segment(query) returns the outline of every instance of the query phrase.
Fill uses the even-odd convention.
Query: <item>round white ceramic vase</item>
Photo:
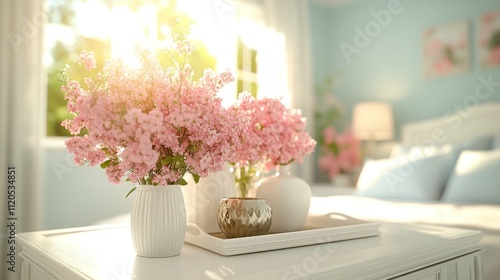
[[[303,230],[309,211],[311,196],[311,191],[309,186],[306,181],[298,177],[290,175],[289,166],[277,166],[277,171],[275,175],[261,179],[257,185],[256,196],[266,199],[270,203],[273,219],[269,233],[276,233]]]
[[[225,197],[236,197],[236,192],[234,176],[230,171],[230,165],[226,164],[223,170],[218,172],[209,174],[207,177],[201,178],[198,183],[195,183],[190,174],[186,175],[185,180],[189,183],[185,186],[182,189],[186,206],[187,223],[194,223],[201,227],[205,232],[210,233],[220,232],[220,231],[217,221],[217,216],[220,200]]]
[[[139,185],[136,190],[136,199],[131,212],[131,221],[130,225],[133,244],[137,255],[143,257],[170,257],[180,254],[184,242],[186,225],[186,213],[184,201],[180,185],[157,186],[147,185]]]

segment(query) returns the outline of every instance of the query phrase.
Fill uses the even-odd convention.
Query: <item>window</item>
[[[237,83],[237,93],[241,92],[246,91],[250,93],[255,97],[257,97],[258,88],[257,71],[257,50],[251,48],[245,44],[241,38],[238,38],[237,43],[237,73],[236,77]]]
[[[152,40],[164,40],[174,30],[188,32],[197,43],[197,48],[191,59],[191,64],[195,73],[201,75],[206,67],[221,71],[229,68],[235,76],[235,83],[222,89],[221,96],[226,104],[230,104],[240,92],[246,91],[257,97],[259,89],[257,57],[260,48],[258,34],[262,33],[260,8],[256,4],[242,2],[220,1],[193,0],[189,1],[121,0],[45,0],[48,17],[46,27],[44,63],[47,69],[48,78],[47,89],[47,107],[46,136],[71,136],[61,124],[63,120],[71,117],[67,110],[63,94],[61,90],[60,71],[65,65],[69,65],[68,74],[71,78],[76,79],[83,83],[83,73],[76,67],[81,50],[94,51],[98,67],[102,65],[107,57],[118,55],[123,56],[133,50],[134,42]]]
[[[59,77],[60,71],[66,65],[71,65],[67,71],[69,76],[83,84],[83,73],[76,67],[81,51],[85,50],[94,52],[98,68],[102,65],[107,57],[118,55],[125,56],[133,50],[135,42],[141,42],[149,40],[166,39],[174,30],[183,33],[189,32],[189,27],[194,21],[185,14],[180,12],[176,8],[176,1],[168,1],[163,5],[155,4],[148,0],[111,1],[105,0],[45,0],[48,17],[45,33],[45,43],[44,64],[47,70],[48,77],[47,81],[46,136],[71,136],[61,124],[63,120],[71,117],[67,110],[64,95],[60,89],[62,84]],[[197,47],[190,62],[195,74],[195,79],[201,75],[206,68],[215,68],[217,62],[215,57],[201,41],[194,40]]]

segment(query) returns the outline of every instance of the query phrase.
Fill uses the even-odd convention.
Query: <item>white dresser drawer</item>
[[[478,252],[463,256],[444,262],[410,273],[404,275],[393,279],[395,280],[479,280],[482,278],[481,269],[478,265],[480,262],[480,257]]]
[[[39,267],[29,261],[25,259],[23,259],[22,265],[21,280],[57,280],[57,279],[53,277],[48,273]]]
[[[424,269],[395,278],[393,279],[396,280],[442,280],[447,278],[444,275],[441,265],[437,265]]]
[[[440,273],[436,273],[438,274],[433,274],[423,278],[420,278],[420,280],[439,280],[443,278],[440,277]]]

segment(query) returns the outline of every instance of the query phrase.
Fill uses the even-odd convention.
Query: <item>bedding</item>
[[[422,158],[433,156],[440,154],[446,154],[447,157],[443,167],[444,168],[443,175],[448,177],[452,172],[456,162],[462,151],[467,150],[481,151],[490,149],[494,138],[490,135],[484,135],[486,136],[474,137],[466,140],[456,141],[452,143],[447,142],[439,144],[437,143],[432,143],[424,145],[405,145],[399,144],[394,147],[391,152],[390,157],[393,158],[397,157]]]
[[[466,151],[462,152],[457,162],[454,170],[445,189],[443,196],[442,201],[451,203],[456,202],[466,202],[480,204],[496,204],[500,205],[500,150],[493,150],[491,151]]]
[[[387,159],[375,160],[369,160],[365,163],[357,183],[357,188],[356,195],[390,199],[400,199],[424,201],[430,201],[439,199],[447,177],[443,175],[447,172],[447,166],[449,159],[449,155],[444,153],[422,158],[414,159],[402,156]]]
[[[310,211],[312,215],[325,215],[331,213],[339,213],[360,219],[387,223],[426,224],[448,226],[482,231],[484,235],[480,243],[484,250],[482,254],[483,280],[500,280],[500,127],[497,122],[500,118],[500,102],[491,102],[472,107],[464,114],[458,113],[444,117],[404,125],[401,130],[401,143],[394,148],[389,158],[372,161],[368,160],[362,169],[356,187],[350,195],[334,195],[323,197],[313,197]],[[389,179],[395,176],[401,176],[401,170],[406,171],[406,175],[396,189]]]

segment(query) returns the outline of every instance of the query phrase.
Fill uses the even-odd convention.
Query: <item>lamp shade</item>
[[[382,102],[364,102],[356,104],[353,110],[353,130],[359,139],[364,140],[391,140],[394,136],[394,129],[392,108],[390,104]]]

